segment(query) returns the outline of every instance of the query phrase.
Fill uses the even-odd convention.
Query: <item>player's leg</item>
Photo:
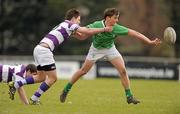
[[[79,70],[74,73],[71,79],[66,85],[63,90],[60,96],[60,100],[61,102],[65,102],[67,95],[73,85],[73,83],[74,85],[76,81],[80,79],[79,78],[86,74],[91,68],[93,66],[94,62],[90,60],[86,59],[83,65]]]
[[[88,72],[96,61],[101,58],[104,57],[104,53],[103,55],[101,50],[97,50],[97,49],[93,47],[93,46],[92,44],[89,50],[88,54],[84,63],[80,69],[76,72],[74,74],[71,79],[65,86],[60,96],[60,100],[61,102],[65,102],[67,95],[73,85],[78,79]]]
[[[124,61],[122,57],[123,56],[119,56],[111,60],[110,61],[118,71],[120,74],[121,82],[125,90],[125,92],[127,99],[128,104],[132,103],[135,104],[140,103],[138,100],[134,98],[132,93],[130,89],[130,83],[128,75],[126,70]]]
[[[44,93],[56,82],[57,78],[56,70],[54,69],[55,70],[46,71],[45,75],[47,76],[46,80],[43,82],[41,84],[38,89],[31,98],[31,104],[37,105],[38,104],[40,100],[39,100],[42,94]]]
[[[53,54],[50,49],[47,48],[40,45],[36,46],[36,47],[34,51],[34,57],[36,64],[38,64],[40,65],[36,68],[40,71],[41,71],[40,73],[42,77],[45,77],[45,81],[43,80],[39,81],[42,82],[38,89],[31,98],[30,100],[32,105],[33,104],[37,105],[39,104],[39,100],[40,96],[50,88],[50,86],[54,84],[57,79],[56,69],[55,62],[53,55]],[[37,78],[39,78],[38,76]]]

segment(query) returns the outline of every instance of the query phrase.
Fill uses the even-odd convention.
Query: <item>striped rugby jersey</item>
[[[40,42],[40,43],[42,42],[48,44],[51,50],[52,51],[53,51],[55,47],[59,45],[68,39],[71,34],[80,27],[78,24],[75,24],[67,20],[65,20],[65,21],[61,23],[51,30]]]
[[[15,81],[15,77],[18,76],[24,78],[25,76],[25,74],[26,70],[24,69],[26,69],[24,65],[10,66],[12,65],[0,65],[0,83],[1,81],[6,83],[12,81],[12,80]]]

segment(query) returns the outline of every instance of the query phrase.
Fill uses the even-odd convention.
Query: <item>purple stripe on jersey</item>
[[[3,65],[0,65],[0,83],[2,80],[2,75]]]
[[[9,68],[8,74],[8,78],[7,82],[8,82],[12,81],[12,78],[15,68],[11,68],[13,69]]]
[[[68,28],[70,28],[73,24],[73,23],[67,20],[64,21],[67,23],[68,23]]]
[[[57,37],[51,34],[47,34],[45,37],[49,39],[53,42],[56,47],[59,43],[58,39],[56,38]]]
[[[21,77],[23,77],[23,76],[25,72],[25,66],[23,65],[22,64],[20,72],[18,72],[15,74]]]
[[[66,30],[65,28],[61,27],[62,28],[57,30],[62,34],[63,38],[64,36],[64,41],[66,41],[68,39],[69,35]]]

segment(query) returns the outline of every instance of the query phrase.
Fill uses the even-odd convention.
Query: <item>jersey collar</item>
[[[105,20],[100,21],[102,22],[103,27],[106,27],[105,22]]]

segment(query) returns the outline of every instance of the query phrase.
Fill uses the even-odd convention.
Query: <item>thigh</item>
[[[94,61],[86,59],[81,68],[83,71],[88,72],[94,64]]]
[[[53,85],[56,81],[57,79],[57,75],[56,70],[53,70],[49,71],[45,71],[45,74],[44,75],[46,76],[46,80],[45,81],[48,86],[49,86]]]
[[[49,77],[47,78],[54,78],[55,77],[56,79],[57,75],[56,68],[55,70],[47,71],[45,71],[45,75]]]
[[[45,71],[38,71],[38,74],[33,76],[33,77],[36,83],[37,82],[41,82],[45,80],[46,78],[46,76]]]
[[[125,69],[125,64],[123,59],[122,56],[118,56],[113,59],[109,61],[111,62],[111,63],[119,72]]]

